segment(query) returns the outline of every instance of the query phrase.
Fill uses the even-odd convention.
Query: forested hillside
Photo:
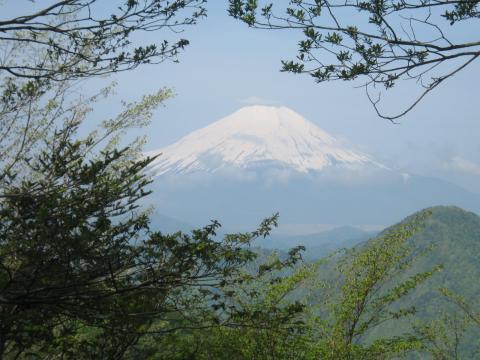
[[[418,311],[416,317],[408,322],[413,323],[419,319],[433,321],[432,326],[436,326],[434,321],[445,317],[449,318],[444,330],[436,329],[439,333],[443,331],[450,334],[452,342],[458,335],[458,356],[463,359],[476,358],[478,349],[480,331],[478,327],[467,327],[463,334],[463,323],[465,319],[465,315],[452,300],[443,295],[445,289],[461,295],[470,303],[480,309],[480,284],[478,280],[480,276],[480,264],[478,256],[480,252],[480,218],[477,214],[454,207],[436,207],[429,209],[432,213],[423,230],[414,235],[410,241],[412,247],[423,253],[413,264],[408,273],[422,272],[439,265],[443,268],[427,282],[421,285],[402,303],[415,306]],[[386,331],[390,333],[395,332],[399,333],[401,328],[398,324],[377,329],[372,336],[376,336]],[[436,343],[437,346],[450,346],[447,344]],[[455,333],[457,327],[458,334]]]
[[[364,242],[345,252],[341,251],[322,260],[293,268],[254,282],[242,288],[245,292],[230,303],[242,309],[237,320],[250,319],[239,328],[229,325],[197,331],[178,332],[167,341],[168,345],[176,344],[168,353],[164,352],[165,342],[155,345],[155,341],[141,342],[133,353],[145,351],[159,359],[192,357],[202,359],[212,357],[226,359],[272,358],[279,359],[369,359],[373,358],[442,359],[474,359],[478,354],[478,336],[480,329],[476,312],[480,290],[477,279],[480,274],[480,268],[476,254],[480,248],[480,216],[455,207],[435,207],[424,210],[385,230],[375,238]],[[275,256],[272,251],[258,250],[259,258],[248,267],[247,272],[252,273]],[[285,322],[272,315],[282,310]],[[288,259],[286,252],[279,252],[278,259]],[[418,231],[410,228],[412,222],[417,223]],[[252,325],[257,321],[263,324],[260,329]]]

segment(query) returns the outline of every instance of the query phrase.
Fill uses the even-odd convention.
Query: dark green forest
[[[260,247],[257,242],[267,240],[282,214],[266,214],[255,230],[224,234],[217,220],[191,231],[160,231],[150,209],[141,204],[151,196],[149,165],[156,159],[142,156],[143,137],[126,142],[125,133],[148,125],[153,111],[174,95],[172,90],[162,88],[122,107],[116,117],[106,120],[94,119],[94,106],[109,99],[116,85],[108,85],[96,93],[79,93],[79,84],[90,79],[101,80],[120,72],[188,57],[188,40],[178,31],[150,46],[136,46],[134,37],[151,30],[162,37],[166,30],[192,27],[208,15],[205,0],[115,0],[111,10],[94,17],[98,0],[57,0],[43,3],[37,0],[35,10],[15,17],[0,19],[0,48],[10,56],[0,64],[0,359],[402,359],[480,359],[480,261],[480,216],[455,207],[424,208],[366,240],[341,243],[349,248],[316,249],[312,255],[302,246],[274,251]],[[442,5],[448,26],[479,17],[479,1],[382,1],[344,2],[368,17],[369,33],[356,26],[326,28],[314,22],[331,9],[329,1],[289,1],[283,17],[275,17],[273,4],[231,0],[225,3],[226,15],[255,28],[300,27],[304,33],[297,60],[283,63],[283,71],[310,75],[317,82],[362,78],[388,89],[417,69],[456,57],[464,60],[461,70],[480,55],[478,44],[453,44],[446,48],[404,40],[389,30],[388,15]],[[335,47],[333,62],[306,69],[326,47]],[[425,88],[428,93],[450,76],[448,72]],[[82,127],[86,121],[94,122],[97,128],[87,133]],[[400,64],[396,72],[390,69],[390,64]],[[389,120],[398,118],[379,114]]]

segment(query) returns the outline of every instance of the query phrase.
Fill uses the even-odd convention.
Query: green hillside
[[[461,293],[469,299],[475,300],[480,294],[480,261],[479,257],[480,251],[480,217],[474,213],[465,211],[455,207],[436,207],[431,209],[433,215],[427,221],[427,227],[413,237],[412,242],[416,248],[423,249],[432,245],[432,250],[419,260],[413,270],[420,270],[438,264],[444,265],[443,271],[433,279],[429,287],[446,287],[454,291]],[[422,293],[422,297],[434,296],[434,294]]]
[[[437,265],[443,265],[443,270],[432,278],[426,285],[419,287],[414,295],[415,302],[421,304],[430,304],[439,300],[437,289],[445,287],[464,296],[469,300],[474,301],[480,297],[480,263],[479,259],[480,249],[480,217],[474,213],[465,211],[456,207],[436,207],[428,209],[432,214],[426,222],[426,227],[415,235],[411,240],[412,245],[418,252],[427,251],[414,262],[411,272],[425,271]]]
[[[411,274],[429,270],[438,265],[442,265],[443,269],[425,283],[421,285],[408,297],[402,300],[401,305],[414,305],[417,310],[416,320],[428,320],[440,318],[443,313],[447,313],[452,317],[460,317],[465,315],[455,305],[441,294],[439,289],[446,288],[464,297],[468,302],[474,306],[480,305],[480,217],[474,213],[465,211],[456,207],[439,206],[428,209],[432,215],[427,219],[425,228],[413,236],[410,241],[417,253],[425,252],[414,262],[412,267],[407,274]],[[460,344],[460,358],[475,358],[475,348],[479,345],[480,331],[478,327],[472,327],[467,330],[463,339]],[[403,324],[404,328],[395,322],[395,327],[389,326],[379,328],[369,335],[373,338],[384,332],[393,333],[400,333],[408,324]]]
[[[439,360],[480,359],[478,342],[480,327],[471,322],[465,325],[465,331],[455,332],[456,327],[461,328],[466,314],[438,290],[444,287],[464,297],[469,304],[478,309],[480,294],[480,263],[477,258],[480,248],[480,216],[455,207],[434,207],[412,215],[373,238],[319,262],[306,262],[290,268],[275,267],[290,257],[282,250],[277,251],[279,262],[270,262],[273,272],[225,289],[233,294],[225,303],[233,313],[220,313],[224,326],[213,326],[203,323],[204,329],[175,331],[168,337],[156,336],[148,337],[137,344],[128,358],[175,359],[252,359],[357,360],[426,359]],[[252,276],[275,256],[268,249],[256,248],[257,258],[246,266],[248,276]],[[444,269],[421,277],[439,265]],[[409,282],[413,275],[421,276],[413,284]],[[404,259],[411,266],[403,270]]]

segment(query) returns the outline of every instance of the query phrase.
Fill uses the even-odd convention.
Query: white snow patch
[[[272,166],[304,173],[321,170],[334,165],[360,167],[367,165],[382,166],[366,155],[346,148],[332,136],[287,107],[261,106],[257,105],[245,107],[230,115],[204,128],[194,131],[168,147],[147,153],[149,156],[161,154],[152,165],[153,171],[158,175],[169,173],[183,174],[201,171],[213,173],[226,168],[249,169],[259,169]]]

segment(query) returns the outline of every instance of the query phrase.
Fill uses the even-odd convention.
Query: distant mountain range
[[[244,108],[202,129],[195,131],[166,148],[153,151],[146,155],[158,155],[150,170],[155,177],[153,201],[157,211],[195,226],[205,225],[211,219],[219,220],[228,230],[251,229],[263,219],[275,212],[280,212],[280,222],[284,224],[328,224],[334,226],[387,225],[421,208],[437,205],[455,205],[469,210],[480,211],[480,195],[471,193],[460,187],[441,180],[397,172],[389,169],[388,164],[381,164],[372,156],[344,146],[342,142],[286,107],[251,106]]]
[[[272,235],[263,239],[259,239],[255,244],[266,249],[272,249],[287,250],[293,247],[301,245],[306,248],[305,255],[306,259],[313,260],[321,258],[329,255],[335,251],[344,248],[350,248],[369,239],[374,237],[379,232],[367,231],[357,228],[349,226],[342,226],[328,231],[323,232],[297,236],[281,235]]]
[[[151,223],[150,225],[153,230],[157,231],[161,231],[162,233],[169,234],[174,233],[180,231],[188,233],[196,227],[180,220],[162,214],[155,210],[150,217]]]

